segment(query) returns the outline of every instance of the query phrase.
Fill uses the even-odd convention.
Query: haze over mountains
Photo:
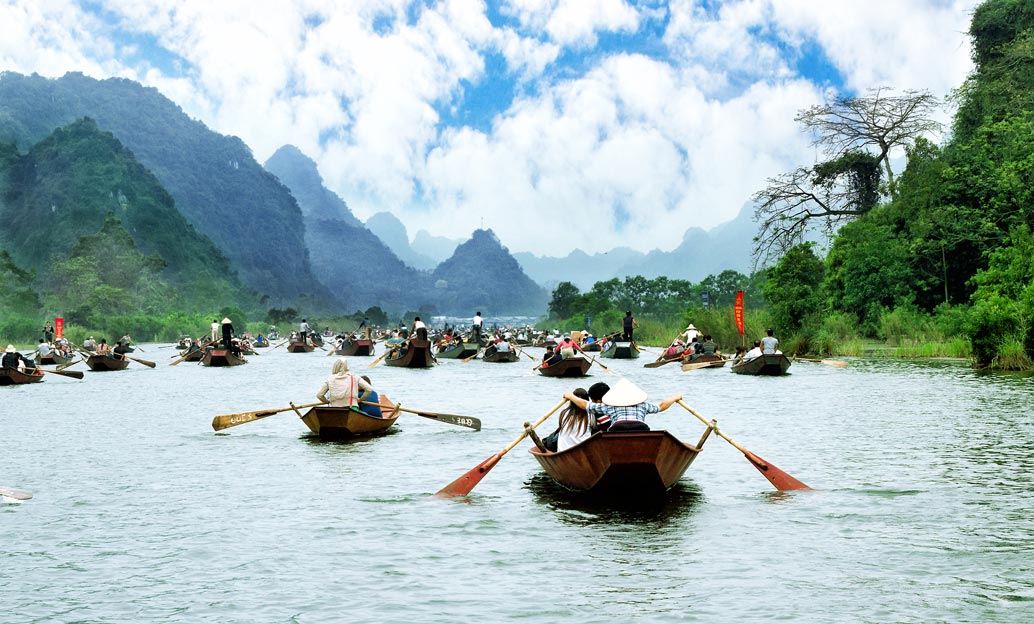
[[[664,275],[696,281],[730,267],[748,273],[753,226],[746,208],[736,220],[709,233],[692,227],[676,250],[642,253],[626,247],[591,256],[577,250],[560,259],[525,253],[511,254],[491,230],[457,231],[457,238],[433,236],[419,226],[411,243],[406,225],[389,213],[376,214],[363,223],[351,212],[346,201],[326,188],[314,161],[293,146],[283,146],[261,166],[243,142],[211,131],[157,91],[123,79],[96,80],[74,72],[56,79],[0,73],[0,142],[9,144],[3,152],[4,194],[0,204],[6,227],[0,243],[18,263],[45,272],[49,263],[65,258],[76,237],[99,231],[110,208],[121,218],[139,249],[162,256],[170,282],[186,284],[194,274],[226,284],[218,291],[249,302],[265,294],[264,304],[350,311],[376,306],[397,311],[425,309],[436,313],[469,315],[475,307],[489,314],[538,314],[544,312],[551,288],[565,279],[587,290],[596,281],[639,274],[649,277]],[[76,177],[46,163],[92,162],[91,175]],[[47,240],[49,248],[37,240],[42,223],[61,223],[60,234]],[[74,210],[79,197],[108,193],[91,203],[91,211]],[[118,182],[126,188],[149,189],[127,199]],[[126,173],[109,180],[115,158]]]

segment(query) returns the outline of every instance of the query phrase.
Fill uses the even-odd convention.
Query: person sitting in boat
[[[43,338],[39,339],[39,344],[37,348],[37,351],[40,357],[46,357],[50,355],[52,351],[51,347]]]
[[[267,340],[266,339],[260,331],[256,336],[255,340],[255,344],[258,345],[262,345],[267,344]]]
[[[778,349],[779,343],[778,339],[774,337],[773,329],[769,328],[766,331],[766,336],[761,339],[761,346],[764,354],[778,354],[782,352]]]
[[[125,359],[125,354],[130,352],[129,348],[120,340],[116,341],[116,345],[113,351],[114,357],[117,359]]]
[[[242,350],[241,343],[240,339],[236,338],[231,338],[229,345],[229,350],[232,355],[238,358],[242,356]]]
[[[555,452],[568,449],[591,435],[591,427],[589,427],[589,416],[585,411],[569,403],[559,417],[559,426],[555,431],[543,439],[543,446],[550,451]],[[589,399],[589,394],[585,389],[578,387],[572,393],[580,398]],[[585,425],[584,430],[580,425]],[[564,441],[560,442],[563,436]]]
[[[99,344],[96,345],[96,354],[109,355],[111,351],[109,346],[106,342],[106,339],[101,339]]]
[[[97,348],[97,344],[93,336],[89,336],[83,343],[83,349],[89,351],[93,351]]]
[[[676,338],[674,342],[667,348],[664,354],[665,357],[672,358],[677,357],[682,354],[685,349],[685,345],[680,338]]]
[[[756,358],[762,355],[761,341],[754,341],[753,348],[746,352],[743,356],[743,361],[748,361]]]
[[[343,356],[334,361],[331,375],[325,380],[316,396],[322,402],[327,403],[332,407],[350,407],[359,410],[359,391],[364,390],[368,392],[374,391],[372,386],[364,380],[350,373],[347,360]]]
[[[4,369],[35,369],[35,365],[33,361],[28,359],[19,352],[16,349],[11,343],[6,348],[0,364]]]
[[[597,417],[608,416],[610,423],[609,431],[628,431],[649,430],[646,420],[647,415],[664,411],[683,398],[678,393],[656,404],[648,402],[646,392],[626,379],[622,379],[604,395],[600,403],[591,403],[571,393],[565,393],[564,398]]]
[[[707,355],[713,355],[719,352],[715,343],[714,343],[711,335],[705,335],[704,340],[700,345],[700,353]]]
[[[372,417],[380,418],[384,417],[379,401],[379,393],[373,389],[368,391],[360,391],[360,399],[359,410]],[[361,377],[372,389],[372,382],[368,376],[364,375]]]
[[[575,356],[577,351],[581,351],[581,349],[577,343],[572,340],[570,334],[565,334],[561,340],[557,345],[556,352],[560,353],[563,359],[569,359]]]
[[[494,344],[495,348],[497,352],[511,352],[511,346],[508,340],[509,338],[509,334],[505,334],[501,337],[497,337]]]

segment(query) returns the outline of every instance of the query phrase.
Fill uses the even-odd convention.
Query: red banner
[[[744,322],[744,291],[741,290],[736,293],[734,313],[737,328],[741,336],[745,335]]]
[[[55,338],[63,338],[64,319],[61,317],[57,317],[54,321]]]

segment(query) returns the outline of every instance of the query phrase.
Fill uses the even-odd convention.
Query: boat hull
[[[642,431],[638,432],[602,432],[565,451],[554,453],[534,448],[529,450],[545,471],[558,483],[573,490],[598,494],[616,493],[641,495],[660,494],[671,488],[682,476],[702,449],[684,443],[667,431]]]
[[[202,365],[209,367],[222,367],[243,365],[247,363],[246,359],[233,355],[228,349],[213,349],[206,352],[201,360]]]
[[[475,355],[479,350],[479,346],[475,343],[465,343],[461,345],[457,344],[445,349],[436,351],[436,358],[455,359],[463,359]]]
[[[126,369],[129,364],[129,359],[119,359],[106,355],[95,355],[88,356],[86,364],[91,371],[100,372],[116,371]]]
[[[639,350],[634,342],[615,342],[608,343],[607,348],[602,351],[600,357],[618,359],[635,359],[639,357]]]
[[[758,375],[764,375],[773,376],[786,374],[791,362],[784,354],[765,354],[748,361],[732,365],[732,371],[737,374]]]
[[[541,375],[549,377],[580,377],[585,376],[592,364],[590,360],[576,356],[538,369]]]
[[[37,363],[41,365],[63,365],[71,362],[76,358],[70,357],[65,357],[52,352],[46,356],[40,355]]]
[[[313,347],[308,344],[300,342],[292,342],[287,346],[287,351],[291,353],[306,353],[314,351],[314,347]]]
[[[335,351],[335,355],[346,356],[371,356],[374,352],[374,344],[372,340],[364,339],[357,340],[344,343],[341,348]]]
[[[513,351],[505,352],[501,352],[493,350],[490,354],[486,349],[486,351],[482,358],[485,362],[498,362],[502,363],[519,361],[519,357],[517,353]]]
[[[23,372],[16,369],[0,368],[0,386],[18,385],[22,384],[43,382],[44,373],[40,372],[33,374]]]
[[[400,357],[392,358],[387,358],[383,361],[388,366],[412,368],[429,368],[433,366],[434,362],[429,341],[416,338],[410,339],[405,351]]]
[[[393,425],[400,415],[399,409],[386,396],[380,395],[381,409],[389,416],[380,418],[370,416],[346,407],[338,407],[320,406],[309,409],[302,417],[303,423],[315,434],[325,440],[340,440],[377,435],[383,433]]]

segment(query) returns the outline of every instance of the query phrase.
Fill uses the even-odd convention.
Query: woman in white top
[[[570,403],[561,414],[559,420],[560,424],[557,445],[557,452],[561,452],[578,444],[591,436],[594,432],[595,417],[572,403]],[[589,397],[587,391],[582,388],[577,388],[573,394],[588,401]]]
[[[321,401],[332,407],[358,407],[360,389],[369,392],[373,390],[372,386],[361,378],[350,373],[347,360],[342,357],[335,361],[332,368],[332,373],[324,382],[316,396]]]

